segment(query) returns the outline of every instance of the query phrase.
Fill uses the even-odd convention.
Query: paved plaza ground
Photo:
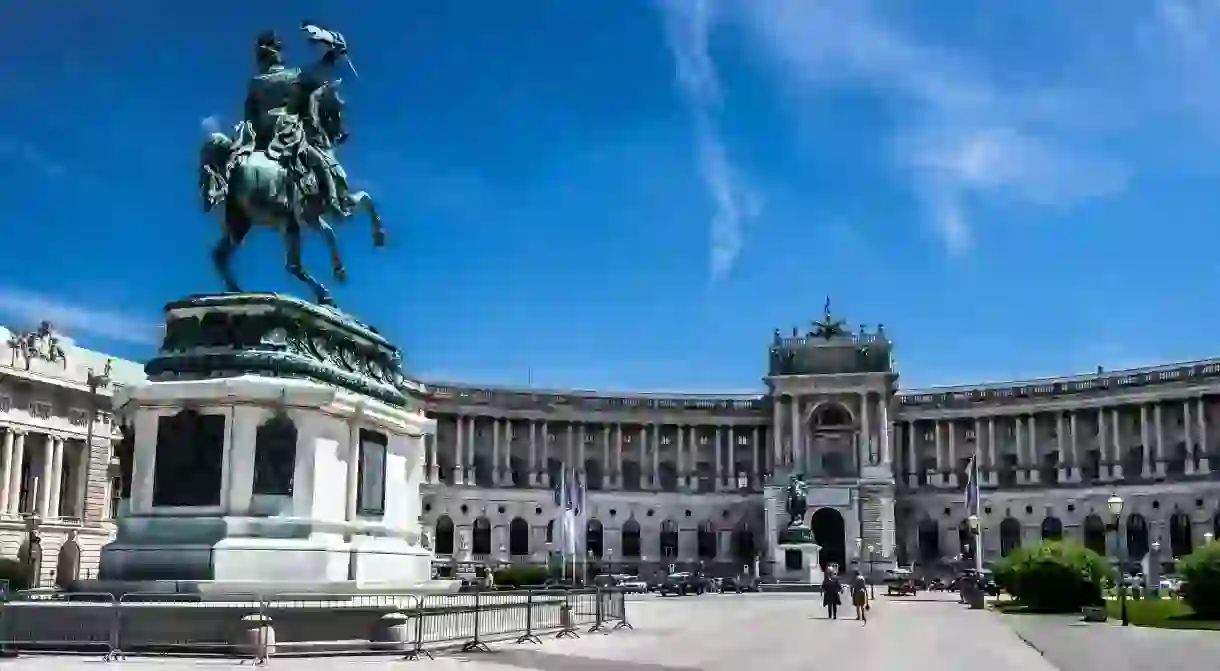
[[[1079,627],[1066,620],[1031,616],[1002,616],[991,612],[966,610],[950,595],[922,595],[912,598],[878,599],[866,626],[851,619],[826,620],[817,594],[752,594],[662,598],[654,596],[633,597],[629,611],[636,630],[586,635],[577,640],[544,639],[543,645],[495,644],[491,653],[441,655],[434,661],[406,662],[392,657],[307,659],[273,658],[266,668],[299,671],[371,666],[472,671],[507,671],[518,668],[545,671],[659,671],[697,669],[712,671],[759,671],[769,669],[847,668],[853,671],[1052,671],[1196,670],[1215,666],[1200,663],[1220,658],[1220,637],[1211,632],[1169,632],[1102,625]],[[239,668],[237,660],[139,659],[103,664],[95,658],[25,657],[0,664],[15,669],[67,671],[77,669],[174,669]],[[1178,642],[1190,650],[1168,653],[1159,649]],[[1045,650],[1045,656],[1022,640],[1022,636]],[[1123,651],[1144,650],[1149,657]]]

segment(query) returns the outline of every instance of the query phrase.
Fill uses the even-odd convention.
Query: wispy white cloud
[[[722,88],[710,50],[710,40],[715,21],[714,8],[710,0],[657,0],[663,14],[668,42],[674,61],[676,83],[686,101],[692,116],[695,139],[695,151],[701,178],[713,205],[713,214],[710,224],[710,272],[713,280],[721,279],[728,274],[743,248],[745,226],[761,213],[762,201],[738,166],[731,161],[724,139],[716,123],[716,115],[722,100]]]
[[[0,315],[6,316],[9,324],[15,327],[24,327],[44,321],[50,321],[56,328],[73,335],[85,334],[117,342],[136,344],[156,344],[160,337],[161,325],[145,318],[109,308],[72,304],[59,297],[47,296],[19,288],[0,286]]]
[[[879,14],[868,0],[820,0],[816,2],[793,2],[789,0],[738,0],[731,5],[756,44],[789,85],[806,90],[840,87],[866,88],[902,107],[893,131],[894,159],[920,198],[949,251],[966,252],[972,244],[971,198],[999,198],[1040,206],[1066,206],[1124,190],[1130,174],[1124,163],[1077,146],[1065,126],[1078,123],[1078,110],[1072,99],[1053,89],[1010,91],[988,77],[984,65],[962,54],[919,41]]]
[[[6,158],[20,162],[26,167],[31,168],[48,176],[55,177],[61,176],[67,171],[64,165],[52,159],[34,144],[16,137],[0,135],[0,159]]]
[[[203,118],[200,123],[200,127],[204,133],[208,134],[221,132],[221,127],[219,118],[215,115],[210,115]]]

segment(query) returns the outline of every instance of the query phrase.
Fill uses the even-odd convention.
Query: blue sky
[[[817,318],[825,295],[851,324],[882,322],[895,340],[904,387],[1077,372],[1219,355],[1216,249],[1220,234],[1220,3],[1215,0],[1109,0],[1102,15],[1091,3],[819,0],[632,0],[408,3],[364,2],[342,11],[337,3],[158,3],[129,0],[109,3],[11,3],[0,32],[7,54],[0,65],[0,188],[6,251],[0,270],[0,323],[18,326],[49,317],[84,345],[140,360],[154,351],[161,304],[187,294],[220,289],[208,257],[219,223],[200,211],[194,167],[204,128],[236,122],[257,32],[276,27],[297,63],[308,54],[295,27],[306,17],[344,32],[360,75],[344,79],[352,137],[341,156],[355,184],[374,193],[390,229],[391,247],[374,251],[362,219],[340,226],[351,282],[335,291],[342,307],[391,335],[419,376],[486,383],[628,390],[734,391],[760,389],[770,332]],[[284,272],[279,239],[259,229],[235,264],[247,289],[304,293]],[[321,276],[327,265],[318,240],[310,238],[306,262]]]

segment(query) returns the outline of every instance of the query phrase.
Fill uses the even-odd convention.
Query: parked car
[[[660,585],[658,591],[661,596],[665,596],[671,594],[682,596],[689,594],[702,594],[705,590],[705,586],[702,579],[687,572],[679,572],[668,575]]]
[[[736,576],[734,577],[727,577],[722,579],[719,588],[720,593],[731,592],[755,592],[760,591],[756,580],[748,576]]]
[[[639,577],[632,576],[624,579],[619,583],[618,587],[627,593],[637,593],[642,594],[648,592],[648,583]]]

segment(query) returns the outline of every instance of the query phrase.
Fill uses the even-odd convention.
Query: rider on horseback
[[[233,167],[255,151],[264,151],[268,158],[283,165],[294,178],[290,181],[298,191],[299,202],[320,202],[320,209],[337,211],[345,216],[350,214],[346,180],[342,169],[328,150],[330,145],[345,138],[320,138],[320,120],[313,117],[317,112],[317,93],[332,84],[328,77],[329,71],[343,53],[344,45],[331,44],[322,59],[314,67],[304,70],[284,67],[282,53],[282,43],[274,32],[265,32],[259,36],[256,47],[256,57],[260,72],[250,80],[245,104],[244,121],[233,143],[222,175],[211,174],[205,208],[210,211],[224,196]]]

